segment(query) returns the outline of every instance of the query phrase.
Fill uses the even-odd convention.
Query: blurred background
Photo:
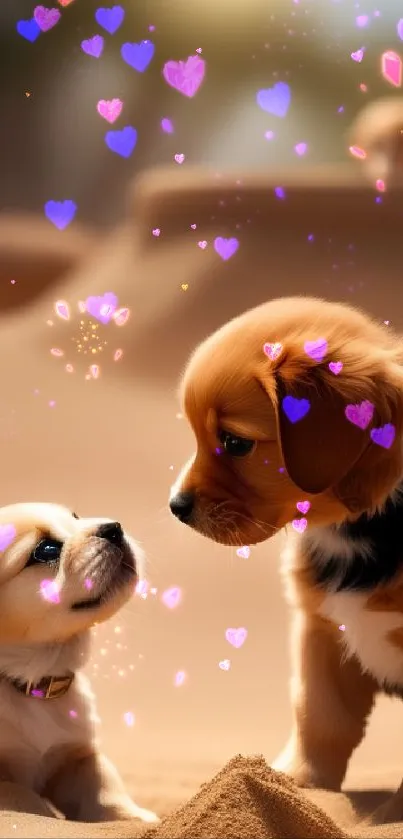
[[[38,4],[30,0],[1,0],[0,7],[2,133],[0,139],[1,206],[41,211],[46,200],[72,198],[78,206],[78,218],[102,225],[117,219],[122,207],[123,188],[128,178],[147,167],[164,164],[179,166],[204,163],[221,170],[239,166],[267,169],[274,166],[298,167],[346,160],[345,133],[357,112],[370,99],[397,92],[380,74],[382,52],[400,48],[403,25],[398,26],[403,10],[398,0],[355,2],[347,0],[204,0],[200,3],[189,0],[121,0],[125,17],[112,35],[96,22],[95,13],[100,4],[93,0],[72,0],[53,4],[61,14],[58,22],[31,42],[17,31],[17,22],[30,21]],[[194,98],[183,96],[165,82],[162,70],[167,61],[184,60],[198,53],[206,63],[205,77]],[[107,148],[103,137],[111,126],[97,111],[97,102],[119,98],[124,105],[114,124],[114,131],[129,125],[137,130],[137,144],[129,159],[122,159]],[[280,82],[289,86],[290,105],[280,117],[258,107],[256,94]],[[147,67],[140,72],[121,58],[121,45],[150,40],[156,49]],[[104,40],[96,57],[83,51],[82,44],[98,35]],[[175,163],[174,154],[185,154],[184,164]],[[161,124],[164,119],[170,122],[169,133]]]
[[[355,303],[401,329],[401,252],[403,213],[400,192],[378,193],[363,180],[348,150],[347,131],[358,111],[368,102],[386,95],[401,97],[401,88],[381,74],[381,54],[392,49],[399,72],[403,33],[403,6],[396,0],[279,0],[125,0],[102,8],[93,0],[62,0],[42,6],[28,0],[0,0],[0,210],[0,382],[1,504],[24,500],[55,500],[82,514],[116,516],[146,548],[149,583],[109,625],[97,628],[90,674],[99,699],[105,749],[116,762],[139,803],[162,810],[185,798],[232,754],[263,752],[270,761],[285,743],[291,720],[288,699],[288,619],[278,573],[278,557],[286,535],[241,553],[208,542],[174,521],[166,508],[170,485],[194,444],[176,398],[180,374],[193,347],[217,326],[246,308],[281,294],[314,294]],[[363,786],[397,782],[402,772],[402,707],[396,700],[380,700],[365,741],[354,757],[349,782]],[[247,629],[245,644],[235,650],[225,637],[228,628]],[[233,255],[225,259],[217,246],[217,236],[232,240]],[[99,316],[103,303],[110,307],[106,320]]]

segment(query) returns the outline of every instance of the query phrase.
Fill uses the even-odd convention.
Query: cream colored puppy
[[[119,523],[105,519],[80,518],[63,507],[51,504],[29,503],[0,508],[0,779],[20,783],[45,797],[69,819],[94,822],[137,817],[146,822],[158,821],[154,814],[135,805],[125,791],[123,783],[113,765],[99,752],[95,733],[96,711],[94,697],[87,679],[80,671],[88,660],[90,649],[90,629],[94,624],[107,620],[129,599],[142,572],[143,557],[140,549],[124,532]]]

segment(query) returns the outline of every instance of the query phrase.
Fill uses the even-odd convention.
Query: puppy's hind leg
[[[57,772],[49,781],[44,794],[53,805],[71,821],[98,822],[133,819],[138,819],[147,823],[155,823],[159,821],[158,817],[152,812],[137,806],[126,793],[123,782],[114,766],[104,755],[94,753],[84,756],[66,759],[59,768]]]
[[[316,615],[310,615],[300,610],[294,616],[295,620],[293,641],[292,690],[291,697],[294,721],[291,737],[283,752],[272,764],[273,768],[291,775],[299,786],[324,788],[332,790],[340,789],[352,753],[363,737],[367,718],[371,710],[378,687],[374,679],[363,673],[357,660],[344,657],[338,628]]]

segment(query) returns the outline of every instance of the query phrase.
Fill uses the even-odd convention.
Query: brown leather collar
[[[25,682],[5,676],[4,678],[11,684],[21,693],[27,697],[47,700],[60,698],[66,694],[70,687],[75,677],[74,672],[67,675],[58,677],[45,677],[37,682]]]

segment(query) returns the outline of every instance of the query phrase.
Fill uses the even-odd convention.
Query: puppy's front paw
[[[147,809],[142,808],[132,803],[132,808],[129,814],[124,818],[136,818],[146,823],[158,823],[160,820],[158,816],[154,812]]]
[[[130,820],[137,819],[148,824],[154,824],[161,821],[155,813],[147,809],[137,806],[130,798],[125,796],[124,798],[111,799],[102,803],[93,804],[90,806],[84,804],[80,809],[77,819],[80,821],[91,822],[104,822]]]
[[[331,773],[328,774],[320,771],[307,761],[295,755],[282,753],[276,760],[271,763],[271,768],[277,771],[283,772],[294,780],[298,787],[310,789],[317,788],[336,791],[340,790],[341,783],[330,775]]]
[[[121,801],[109,805],[100,813],[98,815],[97,821],[126,820],[130,820],[137,819],[145,823],[152,824],[158,823],[160,820],[158,816],[153,812],[147,809],[139,807],[129,799],[123,802]]]

